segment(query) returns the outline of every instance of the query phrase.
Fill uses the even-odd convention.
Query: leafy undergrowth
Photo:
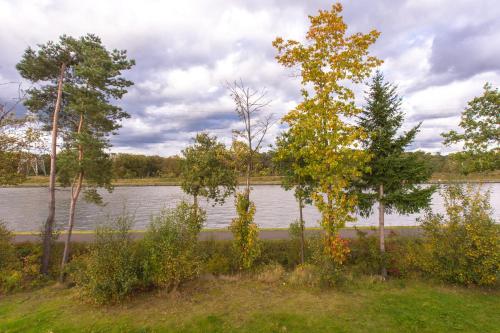
[[[247,278],[228,278],[191,282],[175,294],[153,293],[139,295],[120,305],[101,307],[84,304],[78,299],[75,290],[52,286],[35,291],[7,296],[0,300],[0,332],[227,332],[458,332],[498,332],[500,325],[500,293],[496,292],[440,286],[416,281],[391,281],[383,283],[368,279],[363,279],[342,290],[321,290],[293,287],[279,283],[258,282]]]

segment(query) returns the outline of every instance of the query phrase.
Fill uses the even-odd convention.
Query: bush
[[[292,272],[289,276],[288,281],[291,285],[298,286],[315,287],[319,286],[320,282],[318,271],[316,266],[306,263],[297,266]]]
[[[312,245],[312,256],[311,261],[315,268],[318,279],[318,283],[319,287],[326,288],[339,286],[345,283],[346,279],[345,262],[346,264],[350,250],[347,244],[347,241],[342,239],[338,236],[332,236],[328,237],[324,236],[317,237],[314,242],[310,242]]]
[[[74,271],[72,278],[80,289],[83,296],[92,301],[99,304],[108,303],[113,303],[122,300],[138,289],[144,287],[140,253],[136,244],[131,238],[129,232],[133,222],[133,218],[127,214],[119,217],[107,224],[96,229],[96,237],[95,242],[91,245],[89,253],[74,259],[72,263],[73,267],[70,271]],[[79,268],[74,269],[75,266]]]
[[[218,253],[208,259],[205,265],[205,272],[213,274],[217,276],[220,275],[224,275],[229,274],[233,272],[230,258],[226,255]]]
[[[0,272],[10,269],[16,260],[15,252],[15,248],[11,242],[12,234],[7,228],[4,223],[0,219]]]
[[[445,281],[466,285],[493,285],[498,282],[500,271],[500,229],[493,219],[489,199],[489,193],[483,194],[480,187],[472,185],[465,186],[455,185],[448,185],[443,191],[444,204],[446,212],[445,216],[428,212],[422,221],[425,237],[422,252],[428,256],[428,260],[424,260],[422,268],[426,273]]]
[[[169,290],[176,289],[179,284],[188,279],[190,279],[200,273],[200,259],[197,254],[196,250],[199,232],[200,232],[205,220],[205,213],[200,209],[191,206],[185,202],[181,202],[175,209],[162,211],[159,216],[153,217],[152,221],[146,234],[143,242],[146,259],[144,263],[144,269],[147,281],[156,287],[166,288]]]
[[[236,199],[236,209],[238,217],[232,220],[230,227],[230,229],[234,236],[234,247],[239,258],[239,269],[247,269],[251,268],[256,260],[259,256],[261,251],[260,244],[258,238],[258,233],[259,231],[257,226],[254,222],[255,206],[251,201],[249,201],[244,193],[238,193]]]
[[[279,281],[284,277],[285,271],[283,267],[279,264],[275,263],[270,263],[272,264],[268,264],[261,267],[257,275],[257,280],[261,282],[270,283],[275,283]]]
[[[3,223],[0,223],[0,291],[7,292],[35,287],[39,285],[43,282],[39,272],[40,268],[41,250],[39,244],[19,244],[15,245],[11,243],[12,234],[7,229]]]
[[[379,240],[375,235],[367,236],[367,233],[357,229],[357,239],[351,241],[350,245],[351,251],[348,263],[353,266],[354,271],[363,274],[379,274],[381,270],[382,257],[379,248]],[[388,245],[389,241],[385,243]]]
[[[15,289],[20,283],[22,277],[18,270],[19,268],[19,264],[17,260],[15,252],[15,248],[11,242],[12,234],[6,227],[4,223],[0,220],[0,291],[6,292]]]

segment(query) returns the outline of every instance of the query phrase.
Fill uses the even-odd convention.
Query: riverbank
[[[121,305],[98,307],[82,303],[75,289],[54,285],[37,290],[5,296],[0,299],[0,331],[14,333],[45,332],[215,332],[446,332],[497,332],[500,325],[500,305],[498,292],[447,286],[413,280],[392,280],[382,283],[376,278],[362,277],[355,280],[350,285],[337,290],[333,289],[327,290],[302,287],[293,287],[282,281],[268,283],[245,277],[232,276],[228,277],[199,279],[186,284],[175,295],[156,291],[139,295]]]
[[[417,227],[385,227],[385,234],[388,236],[417,237],[422,234],[422,230]],[[223,229],[204,229],[199,236],[199,240],[232,240],[233,236],[230,231]],[[290,239],[290,235],[288,229],[275,228],[277,229],[260,229],[259,238],[263,240],[277,240]],[[351,239],[358,237],[358,230],[368,235],[372,235],[378,233],[377,229],[370,227],[363,227],[359,228],[344,228],[339,231],[342,238]],[[14,232],[13,243],[36,242],[40,241],[39,233],[35,232]],[[72,242],[83,243],[92,242],[94,239],[94,231],[76,231],[72,233]],[[311,237],[322,232],[321,228],[306,228],[305,233],[306,237]],[[134,239],[139,239],[143,238],[145,231],[132,231],[130,236]],[[63,242],[66,233],[62,232],[57,240]]]
[[[458,174],[435,173],[432,177],[429,183],[435,184],[456,182],[457,183],[477,183],[481,182],[490,183],[496,183],[500,182],[500,170],[490,172],[477,174],[471,174],[466,176]],[[178,178],[171,178],[152,177],[148,178],[115,179],[112,184],[115,186],[179,186],[182,181]],[[251,177],[251,185],[280,185],[282,176],[260,176],[258,177]],[[29,178],[23,183],[16,186],[20,187],[41,187],[48,186],[48,177],[42,176],[27,177]],[[245,181],[244,178],[240,178],[239,183],[244,185]]]

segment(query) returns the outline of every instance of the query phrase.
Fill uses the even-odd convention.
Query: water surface
[[[174,207],[181,199],[191,200],[181,190],[179,186],[139,186],[135,187],[116,187],[113,193],[101,192],[106,206],[100,207],[80,200],[77,209],[75,230],[93,230],[98,223],[102,223],[109,216],[115,216],[122,213],[125,208],[136,217],[134,229],[141,230],[146,228],[152,214],[156,214],[163,208]],[[16,231],[40,231],[47,214],[48,188],[0,188],[0,219],[4,220],[9,228]],[[292,222],[298,218],[298,207],[292,192],[283,190],[279,185],[258,185],[253,187],[251,198],[255,203],[257,208],[255,219],[259,226],[265,228],[286,228]],[[207,212],[206,228],[226,228],[235,216],[234,200],[231,196],[223,206],[213,206],[201,200],[201,205]],[[56,222],[58,226],[66,226],[69,206],[69,189],[59,188],[56,193]],[[391,214],[386,216],[386,226],[410,226],[417,225],[417,218],[420,214],[404,215]],[[500,221],[499,209],[500,205],[500,183],[483,185],[491,191],[491,201],[496,220]],[[305,222],[308,227],[318,226],[319,212],[313,207],[306,207],[304,213]],[[375,214],[368,218],[359,218],[355,225],[362,226],[374,226],[378,224],[377,215]],[[435,192],[432,202],[432,209],[436,212],[443,212],[441,196]]]

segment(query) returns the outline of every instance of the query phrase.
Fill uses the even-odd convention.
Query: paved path
[[[199,240],[230,240],[233,238],[231,232],[224,230],[207,230],[200,233]],[[285,239],[289,239],[290,237],[288,230],[283,229],[281,230],[261,230],[259,235],[260,239],[274,240]],[[418,228],[386,228],[386,235],[390,235],[394,233],[396,235],[406,237],[417,237],[422,234],[422,230]],[[40,241],[40,237],[35,234],[16,234],[13,239],[14,243],[29,242],[35,242]],[[94,238],[94,233],[74,233],[72,236],[72,242],[91,242]],[[342,238],[357,238],[357,233],[355,229],[350,228],[340,230],[340,234]],[[320,229],[307,229],[305,235],[309,237],[322,232]],[[131,234],[134,239],[139,239],[144,236],[144,232],[132,232]],[[370,235],[371,234],[377,233],[377,230],[373,229],[360,229]],[[57,241],[64,241],[64,234],[62,234]]]

